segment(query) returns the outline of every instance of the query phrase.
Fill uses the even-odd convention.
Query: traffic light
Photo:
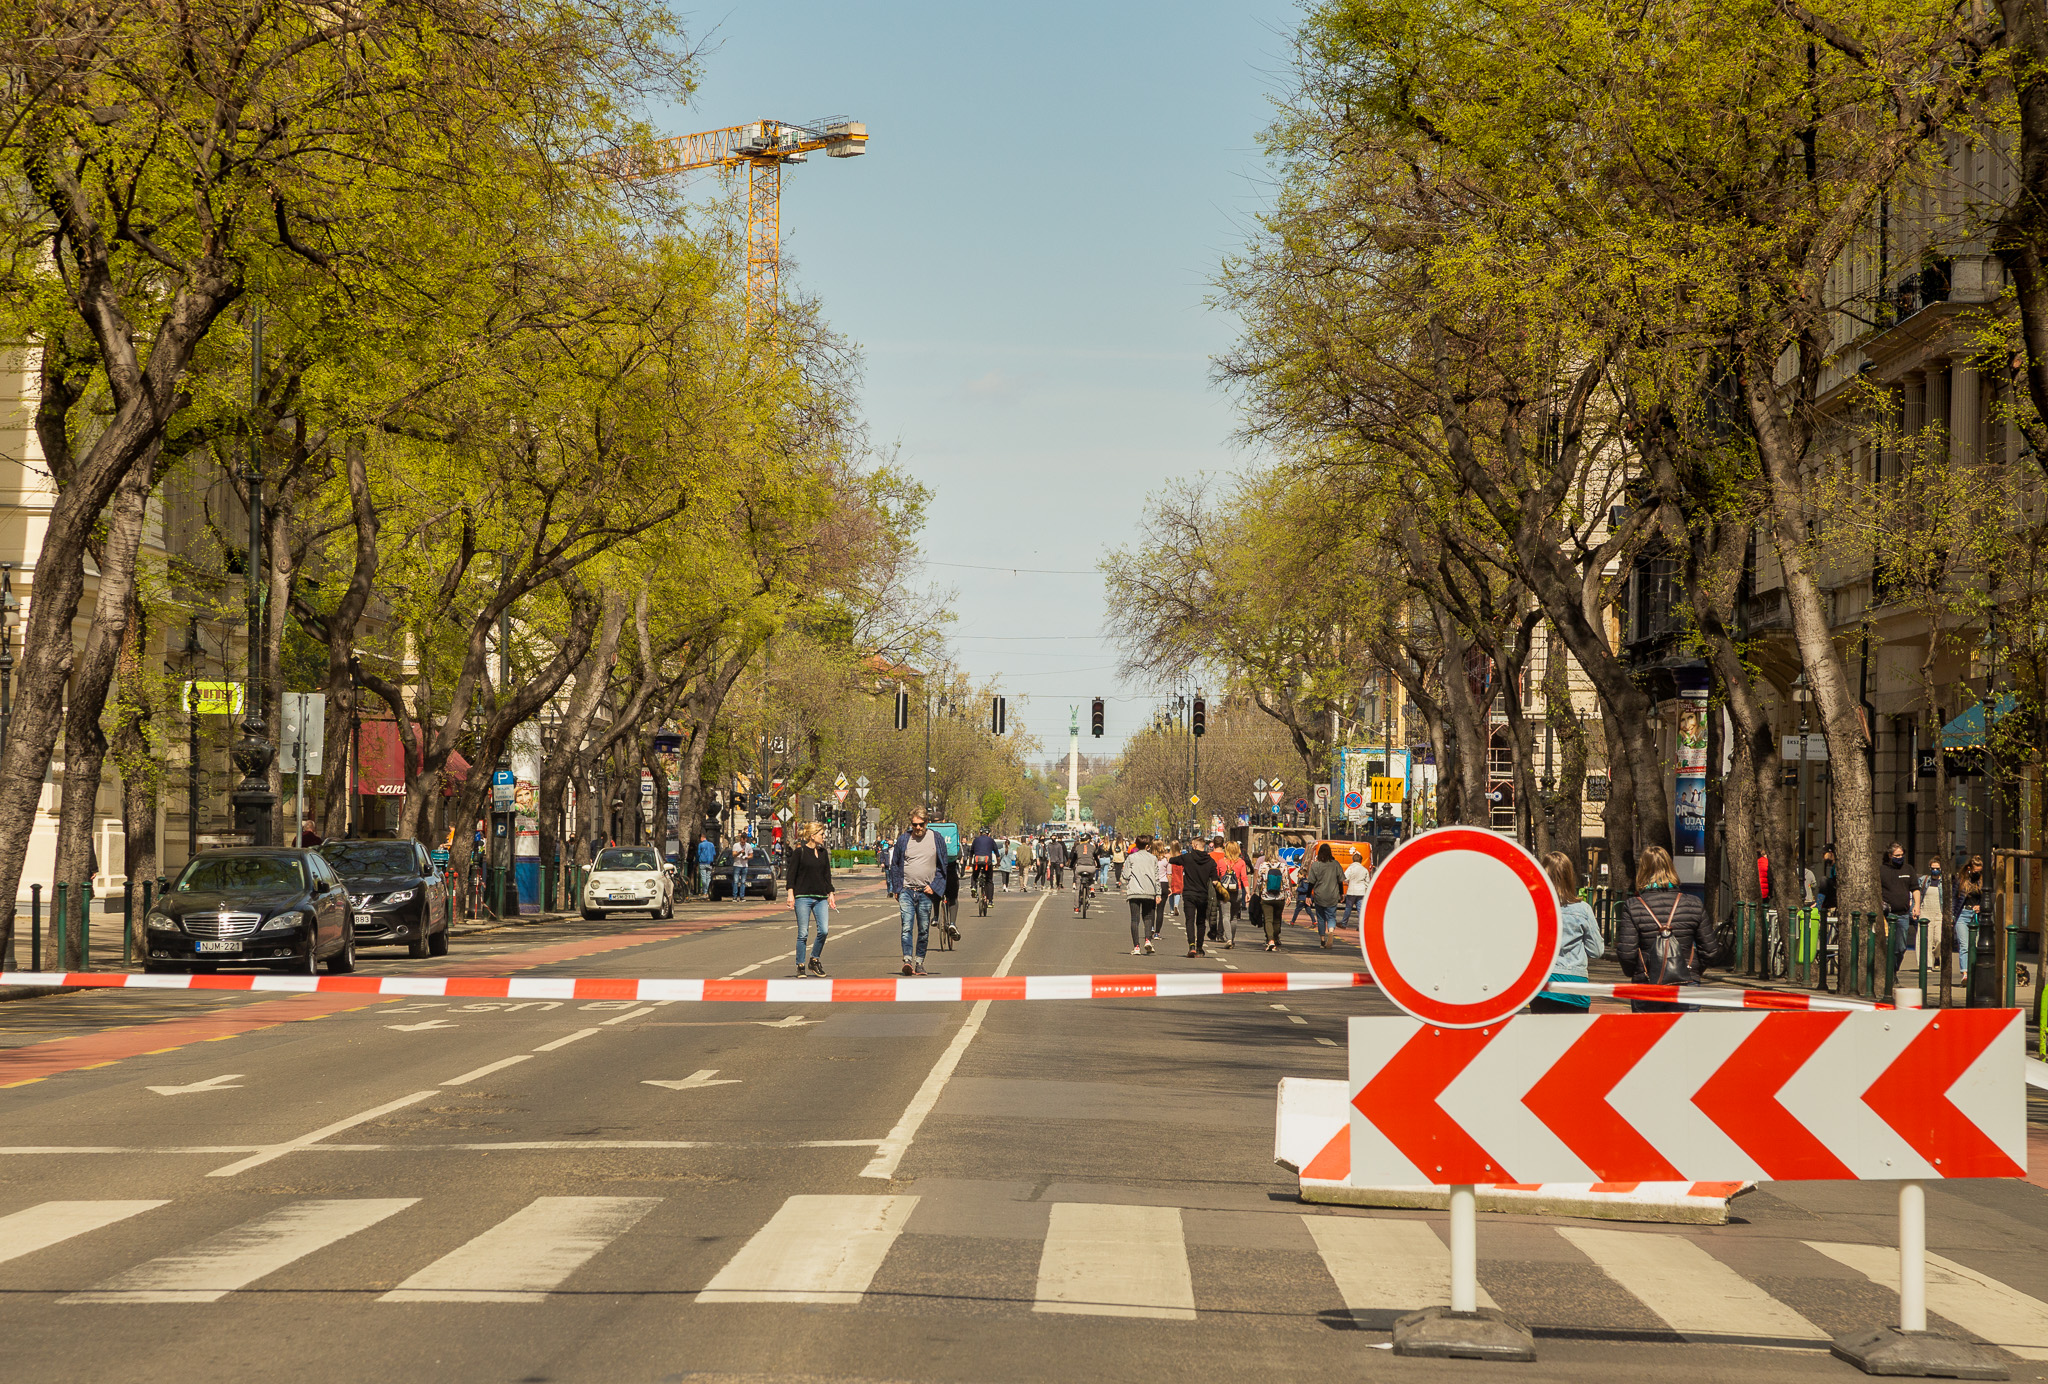
[[[1099,738],[1104,735],[1105,711],[1105,700],[1099,697],[1092,700],[1092,736]]]
[[[1007,709],[1005,697],[998,695],[993,698],[991,723],[992,733],[997,736],[1003,735],[1006,730]]]
[[[908,692],[900,687],[895,694],[894,719],[894,728],[900,731],[908,728],[910,720],[910,705]]]
[[[1203,736],[1206,731],[1206,713],[1205,700],[1198,695],[1193,699],[1191,721],[1192,733],[1196,736]]]

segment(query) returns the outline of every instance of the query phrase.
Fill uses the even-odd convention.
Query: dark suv
[[[447,954],[452,895],[446,874],[418,842],[402,840],[329,840],[318,851],[347,885],[357,947],[404,945],[414,959]]]

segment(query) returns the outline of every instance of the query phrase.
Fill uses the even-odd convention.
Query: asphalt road
[[[1367,991],[1193,999],[805,1006],[103,994],[0,1005],[0,1304],[8,1381],[345,1381],[422,1376],[455,1381],[1238,1379],[1468,1378],[1484,1367],[1522,1378],[1852,1379],[1821,1337],[1893,1318],[1896,1300],[1871,1274],[1894,1236],[1890,1187],[1779,1183],[1744,1195],[1727,1227],[1668,1227],[1487,1215],[1480,1226],[1482,1288],[1538,1332],[1537,1364],[1487,1367],[1393,1359],[1385,1327],[1441,1269],[1440,1215],[1305,1207],[1272,1157],[1274,1088],[1279,1076],[1341,1077],[1344,1018],[1385,1008]],[[674,925],[614,923],[480,934],[443,960],[364,957],[369,972],[653,976],[789,975],[794,937],[786,908],[693,905]],[[2048,1371],[2048,1193],[2025,1182],[1929,1189],[1937,1325],[2015,1346],[2014,1379]],[[937,975],[1353,968],[1354,954],[1319,952],[1297,932],[1278,966],[1252,943],[1213,960],[1130,956],[1121,907],[1076,921],[1066,899],[1013,894],[928,965]],[[899,950],[894,908],[868,884],[839,911],[825,958],[836,976],[894,974]]]

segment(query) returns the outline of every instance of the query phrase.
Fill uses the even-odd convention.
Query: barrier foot
[[[1526,1327],[1494,1308],[1479,1308],[1465,1313],[1446,1307],[1432,1307],[1400,1317],[1393,1328],[1392,1351],[1396,1355],[1409,1357],[1530,1362],[1536,1359],[1533,1336]]]
[[[1834,1337],[1830,1353],[1871,1375],[1905,1377],[1933,1377],[1972,1380],[2007,1380],[2010,1374],[1996,1349],[1927,1331],[1906,1331],[1889,1325]]]

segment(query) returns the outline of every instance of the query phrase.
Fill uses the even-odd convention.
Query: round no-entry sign
[[[1361,921],[1361,946],[1375,982],[1403,1011],[1424,1022],[1455,1028],[1477,1027],[1501,1021],[1518,1011],[1543,988],[1555,959],[1560,937],[1559,909],[1551,883],[1537,860],[1519,844],[1492,832],[1470,827],[1448,827],[1416,835],[1393,852],[1372,878]]]

